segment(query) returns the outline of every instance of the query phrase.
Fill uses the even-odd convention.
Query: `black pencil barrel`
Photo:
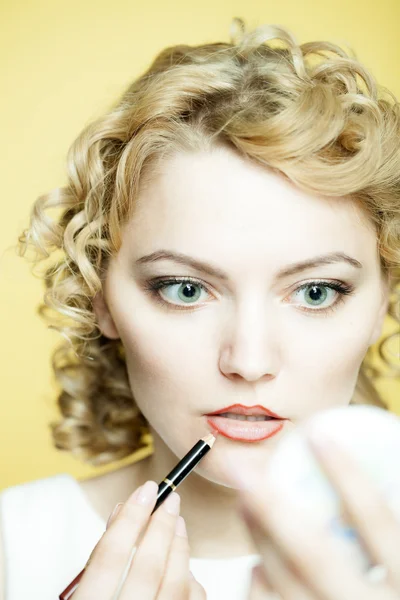
[[[155,506],[151,514],[153,514],[155,511],[168,496],[190,473],[201,459],[211,448],[207,443],[200,439],[193,447],[170,472],[159,485],[157,499]]]

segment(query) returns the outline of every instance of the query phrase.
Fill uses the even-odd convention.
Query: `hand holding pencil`
[[[176,492],[171,493],[159,510],[151,514],[156,502],[158,487],[155,481],[148,481],[134,492],[111,519],[104,534],[94,549],[78,587],[73,596],[73,600],[125,600],[131,598],[140,598],[144,600],[205,600],[206,594],[198,582],[191,576],[189,568],[189,547],[184,520],[179,514],[180,498]],[[136,549],[141,533],[146,530],[139,543]]]
[[[127,600],[134,597],[146,600],[206,600],[206,594],[203,588],[194,578],[189,569],[189,547],[185,523],[180,514],[180,497],[174,490],[189,474],[211,448],[215,440],[213,435],[209,434],[197,442],[159,485],[153,481],[148,481],[133,492],[126,502],[118,505],[111,514],[105,532],[94,549],[84,569],[60,596],[60,600],[68,600],[73,596],[73,600]]]

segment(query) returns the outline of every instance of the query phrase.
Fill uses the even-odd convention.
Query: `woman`
[[[273,543],[274,534],[244,493],[248,508],[245,520],[237,509],[238,487],[226,463],[262,467],[282,437],[319,409],[359,402],[384,406],[371,382],[375,372],[368,363],[369,348],[379,339],[387,312],[395,317],[393,296],[400,272],[399,205],[399,106],[391,95],[384,100],[369,72],[337,46],[321,42],[299,45],[283,27],[265,26],[245,35],[241,20],[229,43],[170,47],[161,52],[145,74],[132,83],[110,112],[85,128],[68,152],[68,185],[37,199],[29,229],[20,237],[21,253],[32,246],[39,261],[54,252],[56,260],[44,272],[47,289],[42,313],[68,340],[54,354],[54,370],[62,389],[58,402],[63,418],[52,426],[55,445],[94,465],[109,463],[142,448],[150,431],[155,452],[144,460],[88,481],[78,482],[66,475],[14,487],[2,493],[3,530],[8,600],[15,600],[40,581],[40,600],[52,599],[75,577],[101,534],[114,506],[121,502],[91,557],[73,600],[111,600],[133,545],[147,523],[148,529],[134,557],[119,598],[248,600],[251,571],[266,551],[253,532],[253,518]],[[210,431],[210,414],[219,411],[220,434],[214,448],[174,494],[150,517],[158,483],[198,439]],[[266,594],[285,593],[285,599],[339,598],[338,590],[322,592],[306,580],[296,596],[274,583]],[[354,583],[343,580],[340,599],[354,596]],[[281,423],[270,437],[272,416]],[[61,209],[51,221],[45,210]],[[263,490],[261,502],[273,502]],[[284,49],[270,43],[281,39]]]

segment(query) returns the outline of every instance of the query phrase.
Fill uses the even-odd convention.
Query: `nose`
[[[222,328],[219,361],[219,367],[221,372],[230,379],[243,379],[250,382],[273,379],[277,376],[279,357],[279,351],[276,333],[277,323],[272,311],[268,314],[267,307],[248,303],[247,307],[242,307],[234,312],[225,322]]]

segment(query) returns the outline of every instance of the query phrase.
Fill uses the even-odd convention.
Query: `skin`
[[[328,440],[308,425],[306,429],[306,438],[321,467],[338,493],[348,517],[355,525],[372,562],[376,566],[374,580],[369,579],[350,562],[333,543],[325,528],[309,518],[288,498],[278,492],[273,494],[268,487],[268,477],[261,477],[256,472],[250,476],[243,470],[239,480],[234,469],[230,474],[232,484],[240,488],[240,504],[242,515],[256,544],[261,560],[248,600],[274,599],[287,600],[352,600],[357,597],[366,600],[400,600],[400,562],[398,549],[400,545],[400,524],[382,496],[370,479],[348,453],[332,440]],[[380,575],[384,566],[386,575],[377,577],[376,569],[380,569]]]
[[[237,510],[237,488],[222,466],[226,460],[260,466],[273,451],[280,439],[317,410],[348,404],[353,396],[359,369],[369,346],[379,339],[388,306],[388,285],[381,275],[375,230],[359,207],[345,198],[328,198],[303,192],[281,175],[241,157],[225,147],[206,152],[178,153],[168,159],[140,195],[140,204],[123,231],[122,246],[109,265],[102,292],[95,297],[94,305],[101,333],[112,339],[120,338],[125,349],[128,373],[133,396],[149,423],[156,449],[152,457],[87,483],[85,489],[96,510],[106,519],[112,508],[148,479],[160,481],[193,444],[210,430],[203,415],[238,402],[249,406],[260,404],[288,419],[281,432],[269,439],[255,443],[236,442],[219,436],[213,449],[180,487],[181,504],[189,535],[192,557],[228,557],[258,552],[255,544]],[[167,259],[145,265],[134,264],[140,257],[161,249],[184,253],[215,265],[228,275],[226,281]],[[274,283],[275,272],[289,264],[339,250],[363,264],[359,270],[344,262],[316,267]],[[157,277],[173,277],[195,277],[206,289],[195,287],[197,301],[184,300],[183,285],[173,284],[160,292],[166,303],[162,307],[145,289],[146,282]],[[328,296],[316,306],[305,290],[295,293],[300,285],[320,279],[341,281],[353,287],[355,292],[336,304],[336,310],[321,312],[339,300],[339,293],[322,287]]]

